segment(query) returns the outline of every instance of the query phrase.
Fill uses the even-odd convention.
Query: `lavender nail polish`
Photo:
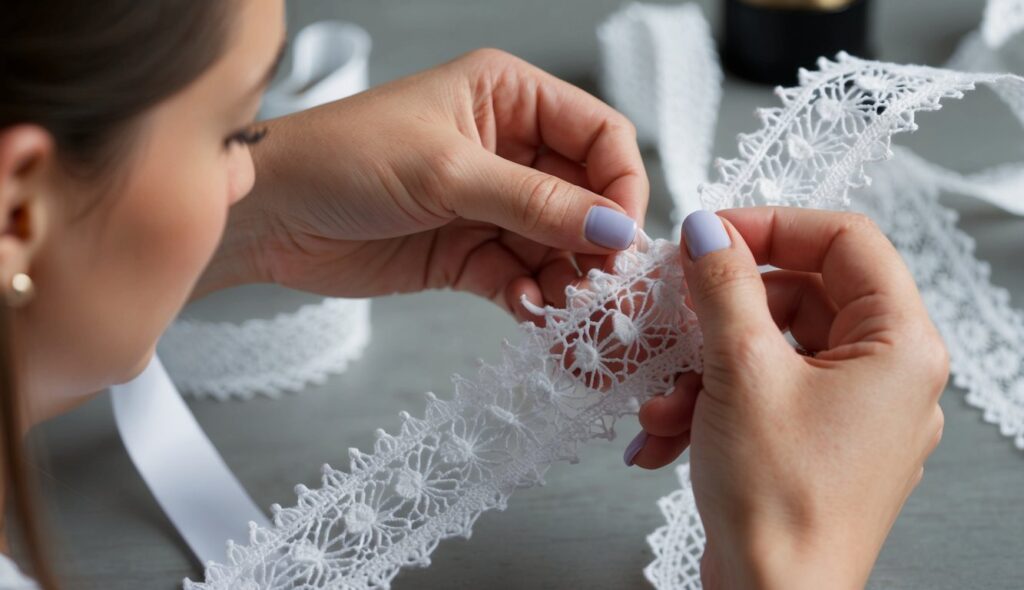
[[[626,215],[608,207],[598,206],[592,206],[585,219],[584,230],[585,237],[591,242],[600,246],[617,250],[622,250],[628,247],[632,243],[636,233],[637,225],[636,221]]]
[[[648,438],[646,431],[641,431],[626,447],[623,457],[624,463],[628,466],[632,466],[636,456],[644,446]]]
[[[720,218],[712,212],[704,210],[697,210],[687,216],[683,223],[683,230],[688,250],[692,259],[696,260],[712,252],[730,247],[731,240]]]

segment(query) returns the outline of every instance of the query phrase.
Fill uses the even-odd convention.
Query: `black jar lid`
[[[798,3],[806,7],[786,7],[794,2],[773,2],[769,0],[725,0],[723,62],[729,71],[743,78],[760,83],[791,85],[796,84],[798,68],[814,69],[819,56],[834,58],[841,50],[860,57],[870,57],[868,34],[869,24],[869,0],[855,0],[837,9],[816,8],[813,1]]]

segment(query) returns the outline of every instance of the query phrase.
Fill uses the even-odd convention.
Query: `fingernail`
[[[696,260],[712,252],[728,248],[731,244],[730,238],[720,218],[715,214],[706,210],[697,210],[687,216],[683,223],[683,230],[687,247],[692,259]]]
[[[632,243],[636,233],[637,225],[636,221],[624,214],[611,208],[595,205],[589,210],[585,220],[584,232],[586,239],[595,244],[603,247],[618,250],[622,250],[628,247]]]
[[[625,450],[623,457],[624,463],[628,466],[632,466],[636,456],[642,449],[647,441],[648,435],[645,431],[641,431],[628,445]]]

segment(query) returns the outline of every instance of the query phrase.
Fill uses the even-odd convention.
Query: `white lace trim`
[[[701,589],[700,564],[706,542],[706,534],[695,502],[690,475],[690,467],[687,462],[675,467],[681,488],[658,500],[657,504],[666,522],[647,537],[647,542],[656,557],[644,570],[645,578],[657,589]]]
[[[292,313],[280,314],[272,319],[251,319],[239,324],[181,319],[173,323],[159,342],[159,353],[178,388],[196,397],[207,397],[223,400],[234,398],[247,399],[259,394],[275,398],[288,391],[297,391],[311,384],[322,384],[330,374],[344,371],[350,362],[361,356],[370,337],[370,301],[355,299],[326,299],[320,303],[307,305]]]

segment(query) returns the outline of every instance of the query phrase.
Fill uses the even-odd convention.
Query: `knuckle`
[[[509,63],[519,59],[505,51],[491,47],[484,47],[472,50],[462,56],[463,59],[471,62],[492,65],[498,63]]]
[[[527,176],[524,180],[520,193],[522,200],[522,204],[519,210],[520,221],[525,231],[533,231],[539,228],[551,214],[552,209],[565,199],[560,199],[561,185],[557,178],[541,173],[535,173]],[[559,214],[553,218],[561,219],[565,217]]]
[[[759,368],[769,366],[775,342],[769,339],[764,332],[750,327],[740,327],[729,331],[731,338],[736,338],[730,346],[730,350],[727,356],[729,368],[739,375],[754,375]]]
[[[856,212],[846,212],[842,214],[842,228],[852,233],[881,233],[875,222],[868,216],[862,213]]]
[[[635,139],[637,135],[637,130],[635,124],[623,114],[613,110],[613,113],[608,120],[607,126],[610,128],[620,130],[623,135]]]
[[[467,168],[465,153],[460,147],[453,145],[441,145],[424,152],[425,165],[420,188],[426,196],[443,203],[448,203],[453,195],[459,193],[459,188],[465,185],[468,181],[470,172]],[[458,202],[452,202],[444,208],[454,211],[458,207]]]
[[[744,288],[756,279],[760,281],[759,277],[755,277],[752,269],[745,265],[741,265],[731,260],[725,259],[709,265],[698,276],[694,286],[698,296],[705,300],[713,300],[738,288]]]

